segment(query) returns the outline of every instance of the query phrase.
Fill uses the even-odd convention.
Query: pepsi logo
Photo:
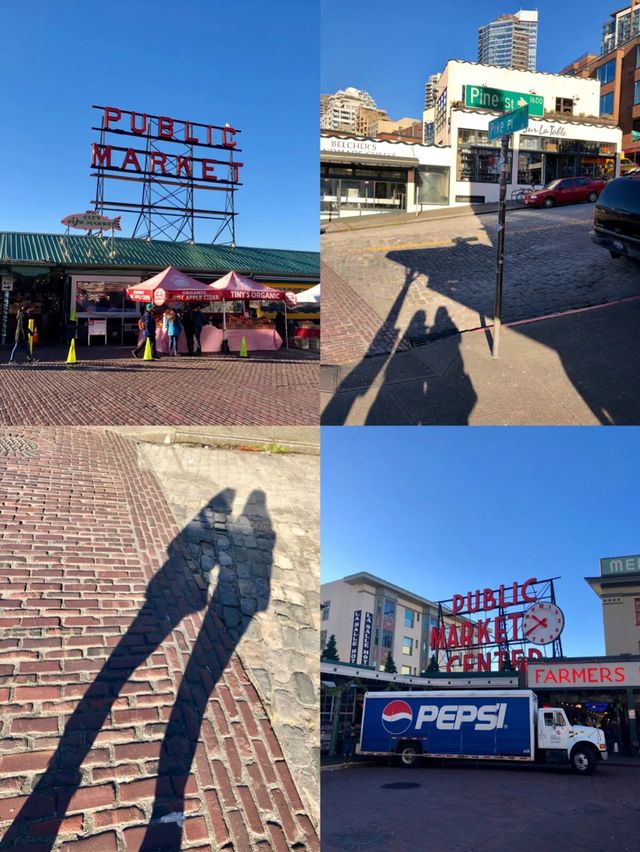
[[[382,725],[387,732],[393,735],[398,735],[404,733],[411,726],[412,720],[412,713],[411,708],[407,702],[400,700],[395,700],[388,703],[383,710],[382,715]]]

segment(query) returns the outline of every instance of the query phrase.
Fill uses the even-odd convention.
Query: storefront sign
[[[357,659],[359,643],[360,630],[362,611],[358,610],[354,611],[350,655],[350,663],[357,663]]]
[[[530,122],[526,131],[523,131],[523,135],[533,135],[543,137],[553,137],[568,138],[568,131],[566,125],[561,124],[543,123],[542,122],[534,123]]]
[[[606,576],[640,572],[640,555],[605,558],[600,560],[601,576]]]
[[[106,319],[102,320],[94,319],[89,319],[88,323],[89,327],[89,334],[95,336],[106,335],[107,331],[107,323]]]
[[[528,664],[527,671],[527,686],[534,689],[544,688],[555,689],[562,687],[590,686],[595,687],[623,687],[640,686],[640,662],[621,662],[599,663],[582,662],[570,663],[533,663]]]
[[[369,665],[371,640],[373,619],[373,614],[370,612],[365,612],[365,621],[363,635],[362,662],[363,665]]]
[[[2,292],[11,292],[13,288],[13,276],[2,276],[1,282],[2,286]]]
[[[544,115],[544,100],[542,96],[496,89],[481,86],[465,85],[464,90],[465,106],[478,108],[482,108],[505,112],[517,109],[519,107],[528,106],[530,115],[540,116]]]

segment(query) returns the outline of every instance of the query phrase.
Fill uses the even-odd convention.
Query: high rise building
[[[379,119],[389,119],[387,113],[383,110],[378,109],[372,97],[366,92],[352,87],[348,87],[331,95],[321,95],[321,129],[325,130],[365,135],[369,135],[371,125]]]
[[[425,86],[425,98],[424,109],[427,110],[435,106],[437,90],[437,84],[442,74],[440,73],[430,75]]]
[[[640,133],[640,0],[633,0],[630,5],[611,14],[610,19],[604,24],[600,55],[584,54],[562,70],[561,74],[597,79],[600,84],[600,116],[617,124],[623,132],[623,151],[629,158],[636,159],[640,151],[640,147],[634,133]]]
[[[478,29],[478,60],[480,64],[501,66],[516,69],[536,71],[536,61],[538,17],[537,11],[528,11],[522,10],[514,14],[504,15]]]
[[[634,38],[640,36],[640,0],[631,0],[630,5],[610,14],[610,20],[604,22],[601,45],[601,53],[605,54],[619,47]]]

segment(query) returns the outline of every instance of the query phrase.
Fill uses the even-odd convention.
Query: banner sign
[[[365,619],[363,635],[362,662],[363,665],[369,665],[371,639],[373,620],[373,614],[370,612],[365,612]]]
[[[603,558],[600,561],[601,576],[613,576],[621,574],[640,572],[640,555]]]
[[[640,662],[615,662],[599,663],[579,662],[572,664],[569,660],[562,663],[545,663],[529,662],[527,669],[527,687],[535,689],[545,688],[554,689],[565,687],[587,686],[600,688],[625,687],[635,687],[640,686]]]
[[[353,620],[352,635],[350,655],[350,663],[357,663],[357,659],[359,644],[360,630],[362,610],[354,611]]]

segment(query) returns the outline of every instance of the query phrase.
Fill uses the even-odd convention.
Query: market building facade
[[[30,305],[41,342],[53,344],[66,341],[69,333],[70,318],[80,343],[86,343],[91,326],[97,322],[105,329],[106,343],[114,345],[132,344],[137,341],[141,306],[127,298],[125,290],[171,265],[204,283],[213,282],[233,270],[276,289],[299,293],[319,283],[319,254],[314,252],[239,247],[155,240],[0,232],[0,274],[3,290],[1,325],[3,344],[13,340],[17,310],[20,304]],[[220,311],[220,306],[203,307],[204,314]]]

